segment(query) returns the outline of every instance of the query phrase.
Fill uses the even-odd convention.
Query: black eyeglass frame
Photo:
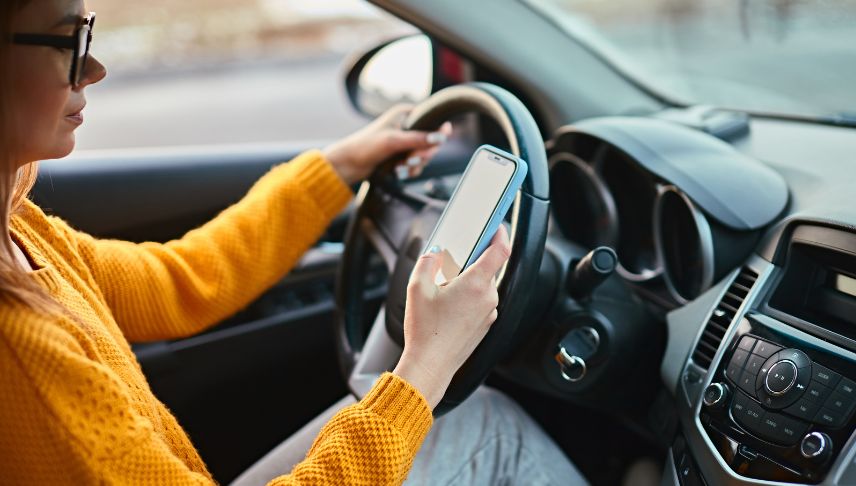
[[[75,88],[79,86],[85,73],[85,67],[93,37],[93,30],[96,16],[95,12],[90,12],[82,21],[73,34],[69,36],[45,34],[37,34],[17,33],[12,35],[12,43],[20,45],[51,47],[69,50],[73,50],[73,58],[69,76],[69,82]],[[85,40],[80,36],[86,35]]]

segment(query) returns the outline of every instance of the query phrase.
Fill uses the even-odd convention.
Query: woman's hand
[[[368,125],[349,136],[327,147],[323,151],[326,158],[347,184],[351,185],[369,176],[380,163],[398,154],[406,154],[399,163],[398,177],[412,177],[417,175],[452,133],[452,125],[446,121],[437,132],[413,131],[402,130],[401,125],[412,108],[408,105],[399,105],[389,110]]]
[[[510,255],[511,250],[507,232],[501,225],[490,245],[475,263],[470,266],[459,276],[442,286],[435,285],[435,277],[441,266],[442,256],[436,247],[420,257],[411,275],[408,287],[404,323],[405,346],[401,359],[393,372],[420,390],[432,409],[439,403],[453,377],[484,337],[497,316],[498,297],[495,276]]]

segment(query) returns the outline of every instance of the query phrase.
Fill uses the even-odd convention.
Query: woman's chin
[[[27,146],[21,150],[21,165],[36,161],[59,159],[63,158],[71,154],[75,147],[76,141],[74,132],[67,132],[50,140],[33,141],[32,145]]]
[[[27,158],[28,161],[35,161],[48,160],[61,159],[71,154],[75,145],[73,137],[70,141],[64,141],[62,144],[58,143],[46,150],[40,150],[32,156]]]
[[[76,141],[74,132],[72,132],[62,139],[51,151],[51,156],[46,158],[53,159],[58,159],[63,158],[71,154],[75,147]]]

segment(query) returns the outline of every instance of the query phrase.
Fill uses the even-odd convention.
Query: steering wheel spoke
[[[366,395],[371,389],[375,381],[383,372],[391,370],[396,364],[402,353],[402,349],[388,334],[385,324],[385,309],[382,305],[377,315],[361,351],[356,353],[356,361],[348,379],[349,388],[361,397]]]
[[[387,270],[391,273],[404,243],[413,220],[418,217],[421,210],[426,204],[427,200],[407,192],[401,188],[390,188],[388,184],[365,184],[361,190],[359,198],[361,203],[365,209],[367,216],[360,223],[360,227],[369,242],[381,257],[387,266]]]
[[[389,239],[385,236],[372,219],[366,218],[360,222],[362,230],[367,240],[382,259],[386,267],[388,273],[391,274],[394,268],[399,249],[390,243]]]

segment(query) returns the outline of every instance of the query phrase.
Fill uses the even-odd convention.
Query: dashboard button
[[[775,413],[769,412],[765,412],[761,417],[758,422],[754,424],[754,427],[750,427],[750,431],[754,432],[759,437],[769,441],[779,442],[780,440],[781,416]]]
[[[846,378],[841,378],[836,387],[834,391],[848,397],[856,398],[856,383]]]
[[[830,410],[841,412],[845,419],[851,414],[856,404],[856,400],[845,396],[836,392],[831,394],[824,404],[824,407]]]
[[[780,435],[782,444],[789,445],[794,445],[800,442],[802,435],[808,430],[809,424],[804,422],[787,417],[780,417],[781,424]]]
[[[812,380],[822,384],[825,386],[833,388],[837,385],[841,376],[837,373],[815,362],[812,365]]]
[[[743,368],[755,375],[757,375],[761,369],[762,366],[765,361],[763,357],[757,356],[759,355],[750,354]]]
[[[796,382],[798,368],[795,363],[786,359],[777,362],[770,367],[764,380],[765,389],[771,396],[780,396],[785,394]]]
[[[777,362],[775,357],[770,357],[763,363],[759,372],[756,385],[756,389],[762,389],[764,385],[764,380],[770,368]]]
[[[808,427],[808,425],[773,412],[766,412],[761,418],[757,424],[756,435],[769,441],[785,445],[793,445],[799,442]]]
[[[743,336],[738,344],[738,348],[741,349],[748,351],[746,352],[751,352],[757,340],[753,337],[747,336]]]
[[[818,403],[803,398],[784,410],[787,413],[799,418],[811,421],[813,420],[820,406]]]
[[[732,382],[736,384],[740,378],[740,375],[742,371],[742,367],[732,363],[729,364],[725,371],[725,377],[732,381]]]
[[[764,412],[762,408],[752,400],[742,393],[737,392],[733,401],[731,409],[732,416],[735,421],[749,430],[755,430],[760,419]]]
[[[824,386],[817,382],[811,382],[808,387],[803,397],[816,402],[821,403],[830,395],[831,389]]]
[[[793,388],[787,393],[780,396],[772,396],[764,389],[757,391],[757,397],[759,400],[765,407],[773,409],[782,409],[794,403],[799,397],[797,394],[793,393]]]
[[[793,362],[798,369],[810,368],[812,364],[811,359],[803,352],[797,349],[791,349],[793,348],[780,351],[777,355],[779,359],[784,359]]]
[[[738,348],[734,352],[730,361],[729,360],[729,365],[735,365],[740,366],[742,369],[746,360],[749,355],[749,352]]]
[[[760,340],[758,340],[752,352],[764,358],[768,358],[781,349],[780,347],[768,342]]]
[[[839,427],[844,424],[845,418],[842,413],[830,410],[822,407],[817,413],[814,420],[816,423],[832,427]]]
[[[685,453],[681,455],[680,461],[678,465],[678,470],[680,477],[679,482],[681,486],[705,486],[702,481],[690,455]]]
[[[805,392],[811,382],[811,374],[809,369],[802,369],[798,371],[797,381],[792,390],[792,392],[801,395]]]
[[[756,375],[744,370],[740,376],[740,378],[737,382],[738,387],[751,396],[755,397],[755,391]]]

